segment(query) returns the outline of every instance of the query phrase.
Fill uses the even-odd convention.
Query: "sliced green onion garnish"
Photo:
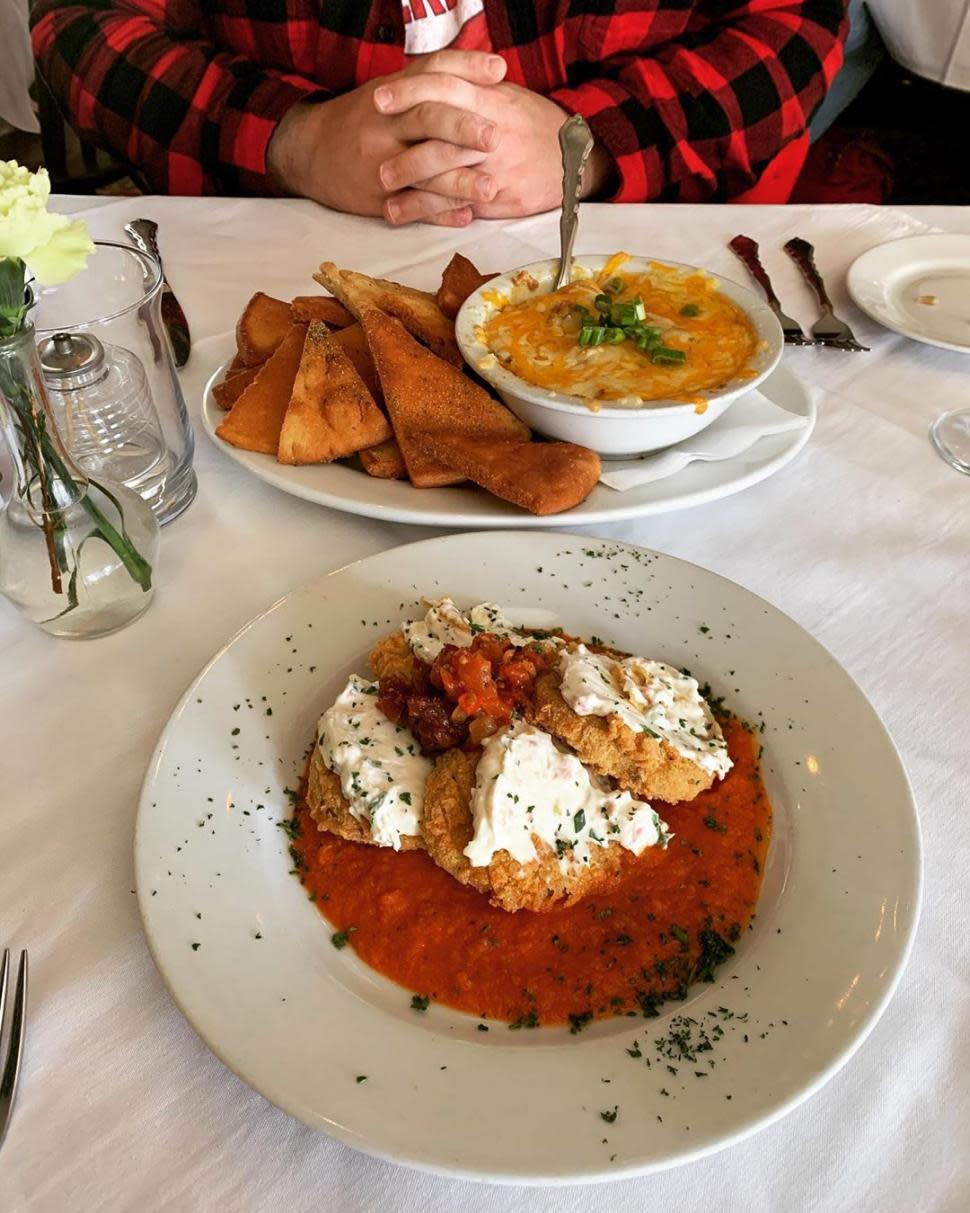
[[[594,305],[598,311],[606,315],[610,315],[613,305],[612,301],[607,294],[598,294],[594,300]]]
[[[604,289],[608,292],[615,294],[623,290],[625,284],[622,279],[623,278],[615,277],[607,282]]]
[[[660,346],[651,351],[651,357],[653,362],[661,364],[678,364],[683,363],[686,359],[686,353],[681,350],[669,347]]]
[[[600,326],[584,325],[580,332],[579,339],[580,344],[584,346],[594,346],[602,344],[607,338],[608,329],[604,326]]]
[[[622,328],[611,327],[607,331],[607,339],[609,343],[618,344],[624,341],[627,335]]]
[[[699,315],[701,310],[696,304],[689,303],[680,309],[680,315],[686,317],[694,317]]]

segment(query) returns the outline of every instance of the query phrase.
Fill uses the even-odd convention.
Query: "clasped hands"
[[[371,81],[328,102],[298,104],[283,118],[267,150],[269,170],[284,189],[345,212],[383,216],[394,225],[417,221],[462,228],[475,217],[500,218],[527,215],[556,208],[561,200],[562,174],[557,130],[569,115],[550,99],[505,81],[506,64],[500,56],[480,51],[446,50],[420,58],[399,73]],[[608,159],[601,149],[595,147],[584,183],[584,194],[597,190],[608,172]]]

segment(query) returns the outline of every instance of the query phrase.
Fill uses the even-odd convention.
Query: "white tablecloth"
[[[689,511],[594,530],[697,561],[768,598],[818,637],[856,678],[885,719],[902,752],[922,810],[927,876],[923,916],[913,957],[891,1006],[861,1051],[820,1093],[777,1125],[717,1156],[665,1174],[601,1187],[529,1190],[448,1181],[379,1162],[310,1131],[257,1096],[213,1057],[176,1010],[150,960],[140,926],[132,875],[132,837],[139,786],[156,737],[182,691],[206,659],[249,617],[308,577],[427,532],[331,513],[257,483],[198,433],[199,497],[188,512],[164,531],[157,600],[143,620],[114,636],[88,644],[51,640],[0,603],[0,945],[30,946],[32,966],[29,1038],[18,1108],[0,1158],[0,1210],[316,1210],[621,1211],[651,1208],[722,1210],[955,1210],[970,1207],[967,1149],[970,1138],[970,900],[966,892],[970,829],[966,792],[967,687],[970,683],[970,483],[933,454],[925,432],[938,411],[970,403],[970,358],[912,343],[869,322],[846,301],[843,272],[857,253],[888,238],[937,226],[970,233],[970,210],[895,211],[870,208],[589,207],[583,211],[580,251],[645,250],[745,277],[724,244],[740,230],[756,237],[785,306],[808,323],[814,305],[780,246],[794,232],[813,241],[834,298],[873,354],[789,350],[787,363],[822,390],[819,424],[810,445],[785,472],[736,497]],[[396,231],[295,201],[145,199],[102,202],[89,212],[96,236],[119,238],[123,221],[142,214],[158,220],[168,271],[190,318],[197,346],[183,382],[196,419],[209,339],[229,328],[254,287],[284,296],[314,288],[308,274],[322,258],[429,286],[455,246],[491,270],[553,252],[557,225],[553,215],[457,233],[421,228]],[[64,210],[91,207],[90,200],[64,200]]]

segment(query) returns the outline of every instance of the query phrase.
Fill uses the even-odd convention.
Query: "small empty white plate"
[[[970,236],[955,234],[929,234],[903,238],[880,245],[859,256],[849,268],[847,280],[848,291],[854,302],[878,323],[915,340],[960,352],[970,353]]]

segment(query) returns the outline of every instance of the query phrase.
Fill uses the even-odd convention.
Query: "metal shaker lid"
[[[48,386],[60,391],[70,391],[92,384],[103,378],[108,369],[105,363],[105,351],[101,342],[90,333],[56,333],[39,344],[38,349],[42,370]]]

